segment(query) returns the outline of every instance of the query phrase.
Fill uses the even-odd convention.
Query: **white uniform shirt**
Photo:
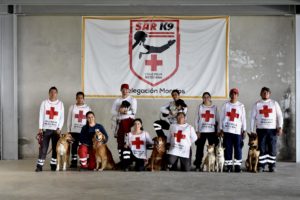
[[[148,132],[144,131],[140,134],[136,135],[130,132],[125,135],[125,144],[129,146],[134,156],[139,159],[147,159],[147,153],[146,144],[153,144],[153,142]]]
[[[195,128],[197,132],[210,133],[215,132],[216,124],[217,123],[219,118],[217,108],[218,107],[214,105],[208,106],[203,105],[205,104],[200,104],[197,111],[196,115]]]
[[[40,107],[39,120],[39,129],[46,129],[53,130],[62,129],[64,121],[64,106],[62,102],[58,100],[54,101],[53,102],[48,99],[43,101]]]
[[[80,133],[83,126],[86,125],[86,113],[91,110],[89,106],[85,104],[80,106],[78,106],[75,104],[71,106],[70,106],[68,114],[67,125],[67,131],[69,132],[76,133]]]
[[[245,108],[243,104],[239,102],[234,103],[230,103],[229,101],[225,103],[224,102],[220,115],[220,130],[223,130],[223,132],[231,133],[240,135],[242,131],[246,131],[246,117]]]
[[[282,112],[279,105],[276,101],[269,99],[265,101],[263,100],[257,101],[254,105],[252,109],[251,118],[251,132],[256,132],[256,128],[261,129],[275,129],[283,126],[283,117]]]
[[[167,137],[167,142],[170,143],[170,148],[168,152],[168,154],[185,158],[189,158],[190,154],[190,150],[192,143],[193,143],[197,140],[197,136],[193,127],[187,123],[183,124],[172,124],[170,127],[170,133],[168,139]]]
[[[134,119],[137,111],[137,103],[136,99],[130,96],[128,96],[128,97],[124,99],[120,97],[115,100],[112,107],[111,112],[114,115],[112,116],[116,116],[119,120],[130,118]],[[128,109],[127,114],[121,114],[119,113],[119,109],[123,101],[127,100],[130,104],[130,107]]]
[[[165,105],[160,108],[161,115],[160,117],[161,119],[166,121],[170,123],[168,124],[175,124],[177,123],[177,119],[176,119],[178,111],[178,110],[175,104],[175,101],[173,101],[169,102],[169,103]],[[186,115],[187,113],[187,107],[186,107],[182,110]],[[168,117],[163,117],[162,114],[166,114],[167,116]],[[169,113],[171,112],[172,114]]]

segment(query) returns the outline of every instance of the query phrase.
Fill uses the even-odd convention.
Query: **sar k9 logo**
[[[129,49],[130,65],[130,69],[133,74],[141,80],[153,87],[158,85],[168,80],[177,72],[179,65],[180,43],[179,24],[179,20],[130,20]]]

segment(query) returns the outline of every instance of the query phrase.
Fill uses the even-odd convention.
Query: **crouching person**
[[[80,170],[91,170],[95,169],[96,165],[95,153],[93,149],[93,146],[92,139],[96,131],[99,131],[104,134],[106,139],[106,144],[108,140],[108,136],[106,131],[102,125],[97,123],[96,122],[94,112],[90,111],[86,113],[87,124],[84,126],[82,128],[79,139],[79,143],[78,154],[80,162]]]
[[[177,123],[172,125],[171,124],[169,137],[167,139],[167,143],[169,143],[170,147],[168,153],[168,166],[167,170],[170,170],[176,162],[176,161],[180,159],[181,171],[190,171],[191,165],[190,159],[191,153],[191,145],[197,140],[197,136],[193,127],[187,123],[186,124],[186,120],[185,113],[181,112],[180,111],[177,115]]]
[[[138,118],[133,121],[133,127],[132,131],[126,134],[125,137],[125,145],[123,150],[122,151],[122,168],[126,171],[128,171],[129,166],[134,162],[135,162],[135,171],[144,171],[145,169],[145,163],[147,160],[147,145],[153,145],[153,142],[148,132],[144,131],[142,125],[142,120]]]

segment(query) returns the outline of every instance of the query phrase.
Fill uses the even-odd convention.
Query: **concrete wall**
[[[75,99],[74,94],[81,89],[81,17],[75,16],[19,16],[18,21],[18,27],[19,97],[19,152],[22,157],[29,157],[36,156],[39,148],[34,138],[37,132],[38,124],[38,112],[41,101],[46,98],[49,87],[55,85],[59,90],[59,98],[64,102],[66,111]],[[245,104],[247,111],[248,125],[250,121],[250,110],[254,102],[258,99],[261,87],[268,86],[272,89],[272,98],[280,102],[282,108],[285,112],[285,135],[281,137],[278,144],[280,159],[295,161],[295,54],[294,17],[265,17],[231,17],[229,76],[229,87],[238,87],[241,91],[239,100]],[[138,99],[138,112],[137,116],[143,118],[145,128],[151,135],[155,135],[152,124],[159,116],[159,108],[169,100]],[[110,131],[110,122],[111,116],[110,111],[113,99],[87,99],[86,101],[95,112],[97,121],[104,125],[106,129]],[[196,106],[200,103],[200,100],[187,100],[189,108],[188,121],[193,124]],[[116,142],[112,136],[109,145],[117,159]],[[225,100],[213,100],[220,107]],[[246,148],[244,148],[244,160],[246,157]]]

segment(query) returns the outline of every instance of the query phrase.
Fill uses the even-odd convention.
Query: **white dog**
[[[224,152],[225,148],[224,148],[220,145],[219,145],[215,148],[216,154],[216,172],[223,172],[224,160],[225,162],[224,156]]]

